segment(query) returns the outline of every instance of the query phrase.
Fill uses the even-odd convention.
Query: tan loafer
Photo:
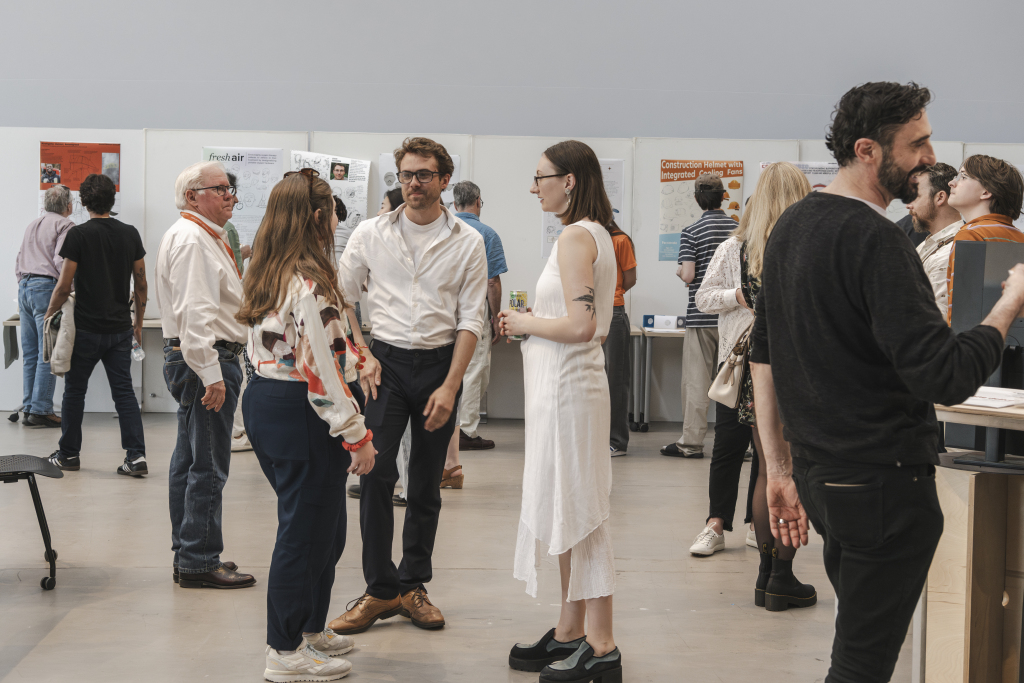
[[[348,605],[345,613],[330,623],[329,628],[338,634],[348,635],[364,632],[380,619],[387,619],[399,614],[401,609],[400,598],[396,597],[390,600],[382,600],[365,593]]]
[[[411,619],[414,625],[423,629],[439,629],[445,625],[445,620],[440,610],[432,604],[423,588],[417,588],[402,595],[400,599],[401,605],[400,614]]]

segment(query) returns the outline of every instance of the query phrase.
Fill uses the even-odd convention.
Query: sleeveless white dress
[[[595,222],[574,223],[588,231],[596,241],[598,254],[594,264],[594,302],[597,326],[593,340],[584,343],[562,344],[533,336],[522,343],[525,384],[525,457],[522,506],[513,576],[527,582],[527,594],[537,597],[537,541],[546,544],[550,555],[560,555],[572,549],[569,600],[596,598],[614,593],[614,558],[607,524],[612,477],[609,444],[610,414],[609,390],[600,338],[609,334],[616,280],[616,262],[611,238],[607,230]],[[533,314],[539,318],[559,318],[567,315],[558,262],[557,242],[537,283]]]

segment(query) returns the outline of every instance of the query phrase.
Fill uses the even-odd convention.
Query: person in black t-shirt
[[[140,342],[147,292],[143,243],[136,228],[109,217],[115,198],[116,187],[110,178],[101,174],[90,174],[80,185],[80,198],[91,219],[69,230],[60,252],[64,260],[60,276],[51,298],[46,318],[59,311],[71,293],[73,282],[76,295],[74,312],[75,342],[69,371],[65,375],[61,439],[58,448],[48,460],[62,470],[79,470],[84,402],[89,379],[97,363],[103,363],[119,419],[122,443],[127,455],[116,473],[136,477],[148,474],[140,408],[136,400],[130,372],[132,340]],[[134,282],[135,320],[132,319],[130,283]]]

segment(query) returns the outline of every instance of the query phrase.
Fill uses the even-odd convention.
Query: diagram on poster
[[[341,199],[347,211],[346,220],[338,225],[335,237],[335,248],[338,255],[343,251],[353,230],[370,215],[368,211],[368,184],[370,172],[370,161],[354,159],[310,152],[292,150],[291,155],[291,170],[298,170],[308,167],[318,171],[322,179],[327,180],[331,186],[335,196]]]
[[[37,174],[40,189],[38,203],[38,208],[40,215],[44,212],[44,195],[46,190],[60,183],[71,190],[73,211],[69,217],[76,225],[89,220],[88,211],[82,206],[79,194],[80,183],[89,175],[94,173],[107,175],[115,184],[116,191],[113,212],[120,213],[120,144],[54,142],[40,142],[40,163]]]
[[[679,247],[679,240],[682,229],[695,223],[703,213],[694,196],[694,180],[703,173],[714,173],[722,178],[725,194],[722,209],[738,223],[742,209],[743,161],[669,160],[661,160],[660,173],[661,188],[659,242],[659,261],[677,262]]]
[[[207,161],[213,160],[221,162],[226,170],[236,175],[236,195],[240,202],[235,205],[231,221],[237,230],[241,245],[251,245],[265,213],[267,200],[274,185],[282,179],[286,166],[284,149],[266,148],[211,147],[203,147],[202,160]]]
[[[612,205],[614,219],[621,229],[623,227],[621,218],[624,187],[624,159],[599,159],[606,192]],[[543,258],[548,258],[564,227],[555,213],[543,212],[541,224],[541,253]]]
[[[392,153],[380,153],[378,163],[378,184],[376,202],[373,207],[374,213],[379,209],[385,194],[389,191],[400,186],[397,176],[398,170]],[[459,155],[451,155],[454,167],[454,171],[446,189],[441,196],[441,200],[447,208],[451,208],[454,200],[452,187],[461,180],[461,163]]]
[[[807,178],[811,185],[812,191],[817,191],[824,188],[833,181],[839,169],[838,163],[834,161],[828,162],[813,162],[802,161],[798,162],[790,162],[800,170]],[[760,167],[762,171],[773,162],[760,162]]]

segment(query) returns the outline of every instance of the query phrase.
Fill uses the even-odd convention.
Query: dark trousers
[[[345,485],[351,458],[340,437],[330,437],[328,424],[318,416],[308,402],[306,383],[272,380],[254,375],[243,396],[242,409],[246,431],[262,469],[278,498],[278,530],[270,567],[267,591],[267,644],[278,650],[294,650],[299,646],[303,632],[320,632],[325,628],[335,576],[335,567],[343,552],[346,540]]]
[[[77,329],[69,371],[64,376],[65,382],[62,407],[62,435],[58,445],[61,453],[67,456],[79,456],[82,442],[82,426],[85,398],[89,380],[97,363],[102,362],[108,379],[119,422],[122,447],[130,460],[145,456],[144,433],[140,409],[132,386],[130,353],[133,330],[113,334],[97,334]]]
[[[618,450],[627,450],[629,435],[628,415],[629,411],[628,397],[631,378],[630,349],[630,323],[623,306],[615,306],[613,312],[610,327],[603,347],[605,355],[605,368],[609,384],[611,410],[610,433],[610,446]]]
[[[361,476],[360,525],[363,547],[362,565],[368,593],[379,599],[390,600],[400,594],[425,585],[432,577],[431,559],[442,501],[439,488],[448,447],[456,422],[455,410],[446,424],[432,432],[426,430],[423,412],[431,394],[444,383],[450,368],[454,345],[428,350],[405,350],[374,339],[370,348],[382,367],[381,385],[377,390],[377,399],[366,396],[365,424],[373,433],[373,445],[378,452],[372,472]],[[394,509],[392,498],[399,477],[396,458],[404,431],[410,422],[412,432],[403,538],[403,558],[397,569],[392,559],[392,544],[394,532]],[[453,405],[458,406],[461,387]]]
[[[723,528],[728,531],[733,531],[733,521],[738,495],[738,487],[745,454],[751,444],[752,428],[739,422],[737,409],[725,406],[716,402],[715,436],[709,475],[709,518],[720,518],[724,520]],[[756,457],[752,459],[750,478],[746,500],[746,510],[745,523],[750,523],[752,519],[752,502],[754,487],[758,474],[758,461]]]
[[[934,466],[929,465],[865,468],[825,466],[794,456],[794,478],[801,501],[816,531],[824,537],[824,565],[839,602],[831,664],[826,683],[886,682],[890,680],[943,529],[943,517],[936,494]]]

